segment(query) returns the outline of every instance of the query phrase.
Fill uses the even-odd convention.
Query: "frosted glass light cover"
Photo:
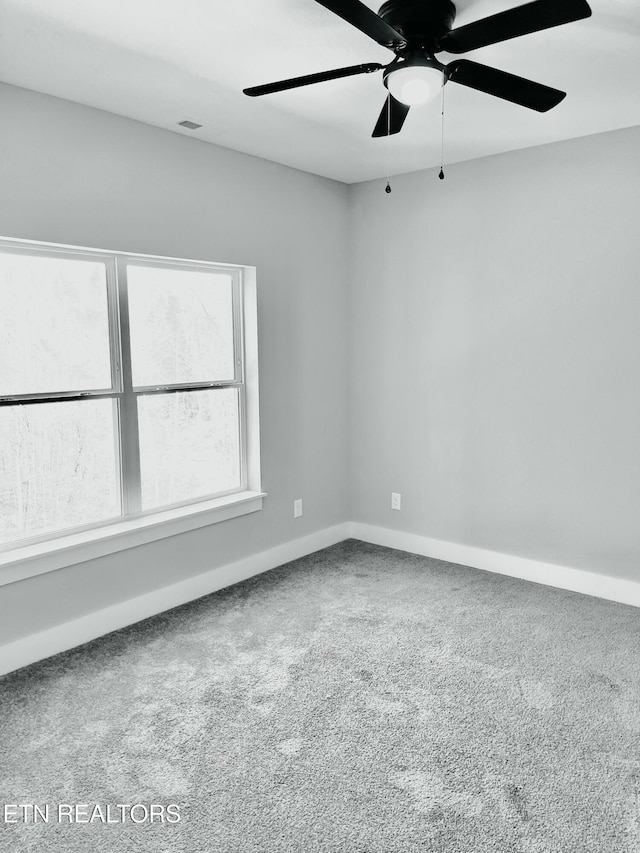
[[[443,84],[443,72],[438,69],[426,66],[409,66],[392,71],[387,77],[386,81],[387,87],[391,93],[398,101],[411,106],[425,103],[434,98],[440,90]]]

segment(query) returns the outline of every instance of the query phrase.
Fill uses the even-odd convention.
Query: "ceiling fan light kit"
[[[589,17],[591,10],[586,0],[535,0],[455,29],[456,8],[452,0],[388,0],[375,12],[358,0],[314,0],[393,53],[396,57],[386,66],[376,63],[367,63],[244,89],[245,94],[255,97],[334,79],[383,70],[383,84],[389,92],[373,132],[372,137],[391,136],[401,130],[411,106],[425,103],[434,98],[447,82],[452,82],[539,112],[545,112],[557,106],[566,96],[566,92],[466,59],[456,59],[445,65],[436,58],[437,52],[459,54]]]
[[[444,84],[443,67],[436,64],[423,57],[417,57],[415,61],[410,60],[393,63],[385,69],[383,77],[384,84],[393,97],[404,104],[410,106],[422,105],[432,100],[438,93]]]

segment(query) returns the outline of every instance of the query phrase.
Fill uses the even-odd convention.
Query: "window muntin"
[[[0,481],[0,511],[8,520],[0,529],[0,550],[79,530],[243,491],[247,488],[246,394],[244,372],[242,268],[215,264],[65,250],[47,246],[27,249],[0,242],[0,271],[5,270],[3,295],[11,293],[12,269],[29,267],[29,260],[15,264],[15,256],[32,260],[49,321],[36,316],[31,337],[36,350],[24,381],[15,382],[16,356],[11,357],[14,368],[0,387]],[[26,421],[40,425],[58,414],[50,433],[41,428],[37,452],[18,432],[27,408],[35,413]],[[35,299],[30,295],[31,316],[19,307],[0,324],[0,342],[15,342],[16,335],[3,334],[33,316]],[[42,336],[56,357],[41,378],[37,366],[42,356]],[[45,287],[48,262],[55,275],[56,299]],[[145,299],[153,305],[157,327],[144,316]],[[22,447],[21,466],[16,474],[16,447]],[[26,513],[24,501],[25,489],[33,495]],[[72,501],[70,483],[78,485],[76,502]],[[69,459],[60,459],[61,448],[66,447]],[[167,358],[161,358],[163,345],[171,352]],[[46,506],[58,506],[57,512],[46,512]],[[62,441],[65,432],[75,440]],[[55,460],[47,468],[42,459]],[[93,325],[82,324],[90,316]]]

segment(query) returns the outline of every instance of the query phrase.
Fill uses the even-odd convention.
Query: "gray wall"
[[[261,426],[263,485],[268,494],[261,512],[0,588],[0,644],[344,521],[347,514],[345,487],[347,415],[346,361],[347,345],[347,186],[75,104],[0,84],[0,235],[147,253],[255,265],[258,271]],[[293,499],[304,498],[304,517],[293,520]]]
[[[640,127],[452,166],[442,184],[433,170],[394,178],[392,195],[385,194],[383,180],[349,187],[68,102],[0,85],[0,235],[253,265],[258,267],[263,483],[269,495],[261,512],[0,588],[0,644],[349,519],[618,576],[640,579],[640,333],[640,239]],[[402,492],[403,511],[390,511],[390,491]],[[292,500],[304,497],[304,518],[292,519]]]
[[[353,520],[640,581],[640,127],[451,166],[443,183],[432,170],[395,178],[391,195],[384,194],[382,180],[353,187],[353,311],[351,317],[351,516]],[[402,512],[390,511],[390,491],[402,492]]]

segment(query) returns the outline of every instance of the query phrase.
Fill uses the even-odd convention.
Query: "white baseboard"
[[[352,522],[349,527],[351,537],[359,540],[474,568],[630,605],[640,607],[640,582],[602,575],[582,570],[537,561],[525,558],[430,538],[385,528]]]
[[[640,583],[449,542],[356,522],[346,522],[289,542],[186,580],[106,608],[44,631],[20,639],[0,647],[0,676],[170,609],[350,538],[471,567],[634,606],[640,607]]]
[[[75,647],[109,633],[226,587],[349,538],[349,525],[346,523],[322,530],[180,582],[131,599],[38,633],[20,639],[0,647],[0,676],[58,653]]]

